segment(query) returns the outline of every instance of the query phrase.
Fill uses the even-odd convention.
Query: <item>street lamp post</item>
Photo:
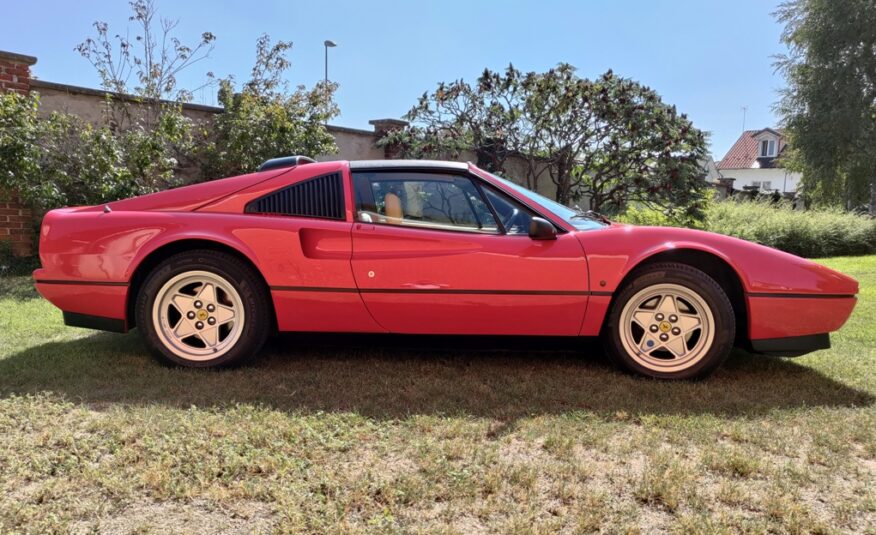
[[[336,47],[337,45],[336,43],[330,40],[324,40],[325,52],[325,75],[324,80],[327,84],[328,80],[328,48],[332,47]]]

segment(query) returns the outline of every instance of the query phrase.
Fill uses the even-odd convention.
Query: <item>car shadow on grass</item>
[[[287,412],[353,412],[376,419],[403,418],[412,415],[462,415],[506,419],[587,411],[610,417],[620,412],[630,415],[688,415],[711,414],[724,417],[743,417],[780,409],[811,407],[848,407],[874,404],[874,397],[795,362],[735,352],[724,366],[708,380],[697,382],[665,382],[632,377],[612,369],[599,355],[599,346],[592,342],[511,338],[499,339],[326,335],[282,336],[248,366],[225,370],[192,370],[163,367],[151,358],[136,332],[125,335],[101,333],[70,341],[48,343],[26,349],[0,360],[0,396],[52,392],[74,402],[96,407],[158,404],[176,407],[222,407],[239,403],[256,404]]]

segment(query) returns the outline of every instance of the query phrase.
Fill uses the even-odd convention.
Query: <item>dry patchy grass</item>
[[[738,353],[711,380],[695,383],[668,383],[628,377],[602,364],[593,345],[552,342],[547,350],[532,342],[419,339],[375,337],[284,336],[251,367],[218,372],[167,369],[152,362],[137,335],[98,334],[62,326],[59,313],[32,293],[25,278],[6,278],[0,284],[0,532],[213,533],[287,532],[542,533],[630,532],[727,533],[750,532],[809,533],[873,532],[876,527],[876,332],[876,256],[825,261],[862,281],[861,304],[832,349],[794,360],[773,359]],[[515,348],[482,351],[482,345]]]

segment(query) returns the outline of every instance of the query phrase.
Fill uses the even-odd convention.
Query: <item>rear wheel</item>
[[[136,314],[137,325],[156,357],[166,363],[189,367],[206,367],[239,364],[259,351],[271,331],[271,317],[268,299],[258,275],[246,264],[234,256],[212,250],[197,250],[174,255],[158,265],[148,276],[137,297]]]
[[[732,306],[724,291],[711,277],[699,270],[683,264],[665,263],[646,267],[635,276],[628,286],[619,293],[609,312],[603,336],[610,356],[620,366],[630,371],[651,377],[669,379],[688,379],[704,377],[716,369],[727,357],[732,347],[735,335],[735,321]]]

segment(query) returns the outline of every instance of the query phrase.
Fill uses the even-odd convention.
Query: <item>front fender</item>
[[[577,233],[587,255],[590,268],[590,279],[598,290],[616,291],[621,282],[634,268],[655,255],[674,250],[694,250],[708,253],[722,260],[733,269],[746,293],[813,294],[835,294],[852,295],[858,292],[858,284],[854,279],[809,260],[758,244],[727,236],[688,229],[656,227],[619,226],[599,231]]]

